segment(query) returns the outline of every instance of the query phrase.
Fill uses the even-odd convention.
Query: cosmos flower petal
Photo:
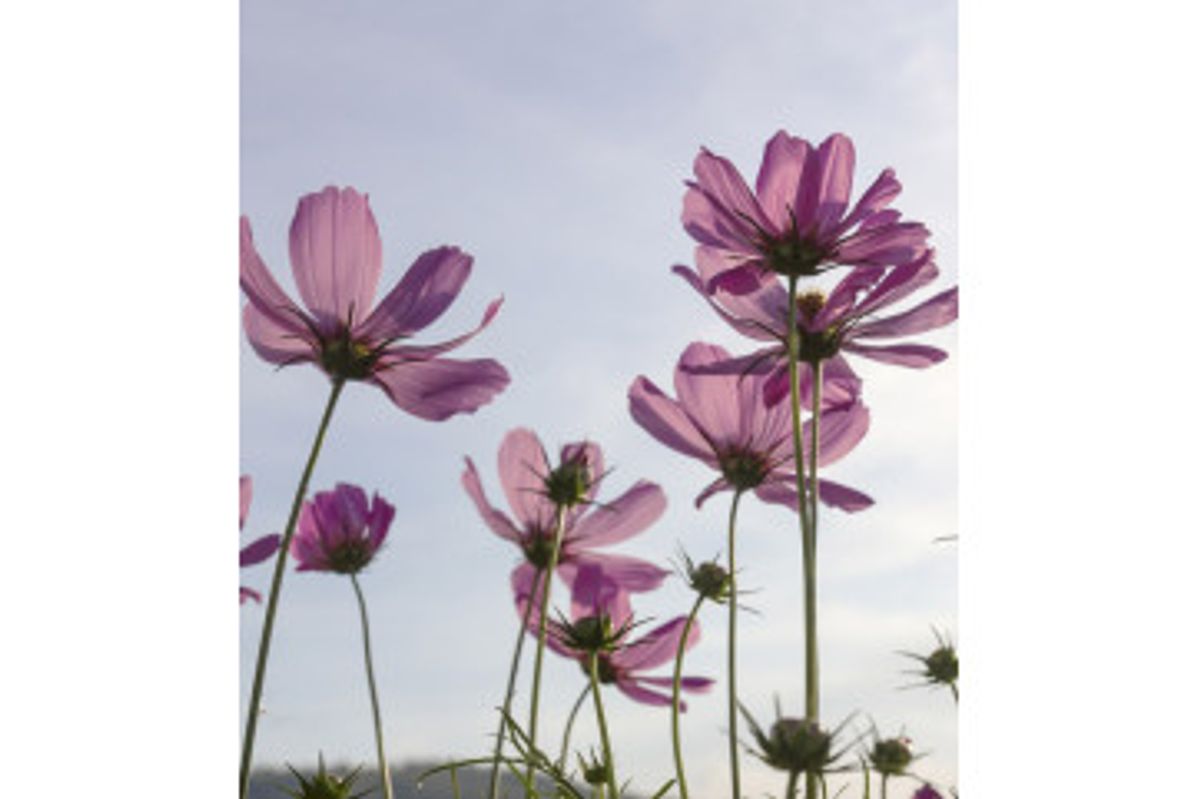
[[[261,594],[254,590],[244,586],[241,586],[239,590],[239,604],[243,604],[248,600],[252,600],[261,604]]]
[[[277,533],[259,538],[240,550],[239,567],[245,567],[257,564],[270,558],[278,550],[281,538]]]
[[[553,523],[554,516],[554,506],[544,495],[543,479],[550,473],[550,467],[544,448],[534,432],[526,428],[515,428],[506,434],[501,444],[498,455],[498,472],[503,490],[519,525],[526,529],[535,528],[542,529]]]
[[[711,689],[716,684],[714,679],[703,677],[681,676],[681,690],[696,693],[702,693]],[[673,686],[673,677],[665,677],[639,676],[638,680],[646,684],[665,687],[669,688]]]
[[[929,346],[913,344],[899,344],[884,346],[868,346],[853,342],[846,342],[842,347],[846,351],[881,362],[913,368],[925,368],[943,361],[948,356],[945,351]]]
[[[811,145],[803,139],[791,136],[781,129],[766,144],[756,183],[757,196],[762,210],[777,231],[787,230],[792,224],[791,215],[796,205],[797,195],[801,177],[813,154]]]
[[[669,573],[650,562],[634,557],[605,552],[587,550],[575,554],[574,559],[579,565],[581,575],[585,565],[597,567],[610,579],[626,591],[637,592],[651,591],[659,587]]]
[[[438,358],[403,363],[376,373],[371,379],[382,387],[397,406],[420,418],[435,421],[441,421],[458,414],[471,413],[488,403],[510,383],[508,371],[493,359],[461,360]]]
[[[935,296],[904,313],[890,317],[860,324],[854,328],[853,339],[876,338],[891,338],[922,333],[945,326],[956,320],[958,315],[958,288],[954,287]]]
[[[574,525],[572,540],[586,547],[606,546],[621,542],[644,531],[662,516],[667,504],[665,493],[658,485],[645,481],[640,481],[615,500],[595,506]]]
[[[250,344],[257,354],[270,363],[281,365],[289,365],[306,361],[317,362],[318,356],[316,337],[306,328],[297,329],[293,327],[279,324],[274,317],[264,313],[256,304],[248,303],[243,310],[243,326]]]
[[[619,690],[630,698],[640,703],[655,706],[668,706],[672,704],[672,699],[670,695],[650,690],[641,686],[637,678],[625,677],[617,679],[616,685]],[[681,700],[680,705],[681,712],[685,712],[686,703]]]
[[[465,458],[466,466],[461,478],[462,485],[473,502],[477,510],[484,520],[486,525],[498,536],[518,544],[522,543],[522,538],[520,534],[506,515],[491,505],[487,500],[479,476],[472,461],[469,457]]]
[[[242,475],[239,479],[239,529],[243,528],[251,504],[253,493],[253,485],[252,478],[248,475]]]
[[[656,668],[674,660],[687,620],[686,616],[679,616],[655,628],[637,640],[627,645],[613,654],[609,660],[620,669],[627,672],[647,670]],[[689,631],[685,649],[691,649],[700,639],[700,621],[696,619]]]
[[[364,319],[370,313],[382,266],[381,244],[378,230],[366,196],[351,188],[339,189],[329,185],[323,191],[301,197],[289,233],[289,251],[296,285],[306,305],[322,325],[334,326],[340,321]]]
[[[410,345],[393,345],[386,350],[385,363],[393,358],[398,358],[403,361],[426,360],[436,357],[459,347],[476,336],[480,332],[491,323],[498,312],[503,302],[503,297],[491,301],[488,306],[479,325],[469,332],[439,344],[414,346]]]
[[[823,411],[820,416],[820,433],[818,459],[819,466],[824,467],[838,461],[859,444],[869,430],[870,422],[870,412],[860,401],[854,404]],[[812,422],[810,420],[803,423],[804,445],[806,453],[810,451],[812,436]]]
[[[733,486],[723,476],[708,485],[696,498],[694,503],[696,508],[700,509],[706,501],[714,495],[723,491],[733,490]]]
[[[239,282],[249,301],[262,313],[268,316],[277,326],[298,334],[306,328],[302,320],[308,318],[283,291],[270,273],[254,246],[251,228],[248,218],[243,215],[240,219],[240,253]]]
[[[834,232],[839,235],[881,211],[900,194],[902,187],[892,168],[885,168],[862,195],[852,211],[845,217]],[[898,221],[900,217],[899,212],[891,211],[887,219]]]
[[[472,271],[473,258],[455,246],[443,246],[426,252],[419,256],[396,285],[383,299],[362,325],[359,332],[365,336],[382,340],[387,340],[409,336],[431,324],[442,315],[458,295]]]
[[[817,239],[826,239],[835,233],[848,205],[852,187],[855,158],[854,148],[850,139],[844,135],[835,133],[827,138],[820,147],[817,154],[817,201],[813,217],[813,225]]]
[[[822,504],[848,512],[856,512],[871,507],[875,501],[867,495],[843,484],[828,480],[818,478],[818,497]]]
[[[754,195],[747,186],[741,175],[731,162],[706,150],[702,150],[695,160],[693,166],[698,185],[715,203],[716,207],[723,209],[740,221],[744,229],[753,237],[756,228],[776,233],[768,219],[764,216]]]
[[[668,397],[649,379],[639,376],[633,382],[628,392],[630,412],[635,421],[661,443],[685,455],[715,463],[709,446],[692,421],[676,401]]]

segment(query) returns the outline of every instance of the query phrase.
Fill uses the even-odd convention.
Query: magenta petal
[[[813,150],[808,142],[800,138],[791,136],[781,129],[768,142],[764,149],[763,159],[756,182],[757,197],[764,213],[779,232],[791,227],[791,212],[795,205],[800,180]]]
[[[883,170],[873,183],[862,195],[852,211],[844,218],[835,233],[840,234],[851,229],[857,224],[877,213],[895,199],[901,191],[901,184],[895,177],[894,171],[889,168]],[[898,220],[900,216],[898,212],[894,212],[894,219]]]
[[[796,490],[796,479],[794,474],[779,473],[769,482],[763,483],[754,489],[755,495],[763,502],[783,506],[794,512],[798,512],[798,494]]]
[[[861,227],[859,231],[839,243],[836,256],[839,262],[850,264],[871,264],[884,266],[899,265],[916,258],[924,251],[929,232],[922,223],[908,222],[869,228]]]
[[[278,365],[289,365],[301,362],[318,360],[316,339],[305,326],[299,329],[278,324],[273,317],[266,314],[255,304],[251,303],[243,308],[243,326],[250,344],[257,354],[265,360]]]
[[[848,205],[851,191],[855,161],[854,147],[850,139],[842,134],[833,134],[823,142],[817,154],[818,176],[818,199],[813,218],[816,236],[822,240],[834,234]]]
[[[755,197],[748,188],[739,172],[729,161],[706,150],[702,150],[695,160],[693,167],[700,188],[731,216],[739,220],[741,226],[749,236],[754,236],[755,226],[773,233],[777,233],[762,213]]]
[[[683,454],[715,464],[711,449],[692,421],[676,401],[668,397],[652,382],[644,377],[638,376],[629,389],[629,408],[633,419],[661,443]]]
[[[741,265],[732,267],[717,274],[708,281],[704,288],[709,293],[724,291],[735,296],[740,296],[752,293],[759,290],[763,284],[763,276],[761,270],[747,265]]]
[[[644,531],[659,518],[666,509],[666,496],[658,485],[644,481],[640,481],[614,501],[594,506],[589,513],[581,518],[574,526],[572,540],[582,546],[590,547],[611,545],[627,539]]]
[[[258,539],[240,550],[239,566],[244,567],[254,565],[268,559],[278,550],[281,539],[279,534],[272,534]]]
[[[472,461],[468,456],[466,460],[466,468],[462,474],[461,483],[488,527],[498,536],[515,543],[520,544],[522,539],[519,533],[505,514],[490,505],[485,496],[480,479]]]
[[[700,342],[690,343],[680,358],[674,376],[674,383],[677,397],[681,406],[711,441],[722,442],[738,437],[741,417],[737,403],[730,400],[739,396],[739,384],[743,379],[740,375],[714,374],[698,374],[698,369],[714,364],[723,364],[731,360],[728,352],[719,346]]]
[[[938,269],[934,260],[935,250],[926,250],[918,257],[892,269],[883,280],[879,282],[863,300],[855,311],[857,316],[862,317],[883,307],[897,302],[933,281],[938,276]]]
[[[252,499],[253,490],[252,479],[249,475],[242,475],[239,479],[239,530],[243,527],[247,516]]]
[[[444,246],[424,253],[411,265],[401,280],[383,299],[362,325],[361,334],[372,339],[387,340],[410,335],[428,326],[443,314],[460,292],[471,271],[473,258],[456,247]]]
[[[947,325],[958,318],[958,288],[954,287],[938,295],[899,315],[860,324],[854,328],[853,339],[870,338],[890,338],[921,333]]]
[[[760,340],[774,340],[776,337],[770,328],[757,320],[742,318],[731,313],[710,295],[703,284],[701,277],[687,267],[677,264],[671,271],[683,278],[691,287],[705,299],[716,313],[728,324],[741,334]],[[698,252],[703,249],[707,252],[713,252],[707,248],[698,248]],[[740,298],[734,297],[735,301]]]
[[[710,678],[683,676],[681,680],[681,690],[691,692],[705,692],[711,689],[716,681]],[[673,677],[637,677],[640,682],[647,684],[669,688],[673,686]]]
[[[616,683],[618,689],[632,699],[640,703],[656,706],[668,706],[672,704],[672,699],[670,695],[655,692],[640,686],[638,678],[619,678]],[[681,712],[685,712],[686,704],[681,699],[680,708]]]
[[[498,312],[503,302],[503,297],[493,300],[487,307],[481,321],[477,327],[469,332],[439,344],[410,346],[406,345],[393,345],[387,349],[385,363],[393,358],[398,358],[405,361],[418,360],[428,360],[457,348],[471,339],[491,323]]]
[[[395,513],[395,507],[377,494],[373,496],[371,510],[367,521],[368,535],[368,544],[372,553],[377,553],[385,540]]]
[[[438,359],[401,363],[376,373],[372,379],[384,389],[395,404],[418,417],[433,421],[441,421],[460,413],[471,413],[490,401],[508,385],[510,378],[503,366],[491,359],[470,360]]]
[[[627,586],[618,580],[616,575],[597,562],[584,562],[580,561],[571,584],[571,595],[572,617],[578,619],[588,616],[604,614],[608,615],[615,628],[623,627],[632,616]]]
[[[680,616],[659,626],[636,641],[628,645],[611,656],[611,662],[622,670],[629,671],[650,670],[674,660],[687,619],[685,616]],[[700,624],[698,618],[690,628],[685,649],[691,649],[700,639]]]
[[[694,503],[696,508],[700,509],[707,500],[717,493],[728,490],[732,490],[733,486],[724,478],[722,477],[709,484],[696,498]]]
[[[776,367],[764,383],[763,388],[763,401],[767,408],[774,408],[790,396],[790,376],[789,367],[785,363]],[[807,364],[798,364],[799,368],[808,372]]]
[[[243,604],[248,600],[252,600],[261,603],[261,594],[254,590],[244,586],[241,586],[239,592],[239,604]]]
[[[266,267],[254,246],[249,220],[243,215],[240,219],[240,257],[239,278],[240,284],[249,301],[281,327],[297,333],[306,328],[301,320],[306,316],[281,289]]]
[[[820,416],[821,421],[818,460],[818,464],[822,467],[832,464],[847,454],[865,437],[870,425],[870,414],[866,406],[859,402],[852,405],[824,411]],[[805,453],[810,451],[812,435],[812,423],[810,419],[803,424]]]
[[[634,592],[643,592],[653,590],[661,585],[668,572],[647,561],[628,556],[585,550],[575,555],[581,575],[585,567],[598,567],[607,577],[615,582],[624,590]]]
[[[536,434],[526,428],[515,428],[505,435],[498,453],[498,472],[503,490],[519,524],[527,530],[531,528],[545,529],[553,522],[555,509],[552,503],[544,496],[545,490],[543,481],[551,470],[543,447]]]
[[[886,273],[886,268],[875,266],[860,266],[852,269],[837,285],[830,294],[824,305],[810,324],[805,326],[810,330],[821,331],[839,323],[852,309],[860,293],[874,286]]]
[[[937,348],[922,345],[902,344],[875,347],[862,345],[855,342],[847,342],[843,344],[844,350],[881,362],[914,368],[924,368],[940,362],[947,357],[947,353]]]
[[[289,251],[295,280],[303,300],[324,327],[364,319],[370,313],[381,269],[382,258],[380,237],[367,197],[350,188],[340,190],[331,186],[322,191],[301,197],[290,228]]]
[[[842,484],[818,478],[818,497],[822,504],[848,512],[856,512],[872,506],[875,502],[872,498],[865,494]]]
[[[681,221],[686,231],[697,241],[707,245],[739,251],[744,249],[747,235],[745,229],[729,217],[708,194],[695,185],[690,185],[684,194]]]

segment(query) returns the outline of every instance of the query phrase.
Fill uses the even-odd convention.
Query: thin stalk
[[[246,799],[248,795],[250,770],[267,663],[284,571],[299,512],[334,409],[344,384],[343,380],[333,378],[331,392],[318,427],[311,450],[296,491],[277,557],[262,630],[243,743],[239,780],[241,798]]]
[[[583,689],[573,706],[564,728],[560,753],[557,765],[560,771],[565,771],[567,758],[569,753],[569,743],[571,734],[576,717],[583,703],[586,699],[590,689],[589,685],[585,684]]]
[[[786,799],[795,799],[799,772],[795,771],[790,771],[788,777],[784,797]]]
[[[609,736],[599,689],[598,663],[599,657],[598,653],[592,652],[589,658],[589,672],[591,687],[595,705],[596,717],[605,759],[605,765],[609,796],[615,799],[618,795],[615,774],[615,768]]]
[[[365,663],[372,708],[380,781],[385,799],[393,799],[394,794],[391,777],[386,758],[383,740],[382,725],[372,660],[368,619],[365,600],[355,574],[351,573],[350,577],[358,602],[362,627]]]
[[[556,512],[554,541],[543,581],[542,600],[540,610],[538,642],[535,658],[530,707],[530,718],[527,731],[528,735],[528,746],[531,751],[536,748],[536,740],[541,672],[546,639],[549,602],[552,585],[552,578],[558,564],[564,530],[567,509],[565,505],[559,505]],[[533,783],[534,775],[534,768],[531,762],[527,771],[527,782]],[[531,604],[536,598],[536,592],[530,599]]]
[[[812,496],[810,502],[805,484],[805,476],[801,411],[801,400],[798,379],[800,336],[797,324],[796,277],[789,277],[788,332],[788,359],[798,502],[800,515],[805,627],[805,718],[814,724],[819,723],[819,690],[817,642],[816,585],[816,526],[815,521],[817,430],[813,430],[812,483]],[[814,427],[820,412],[820,375],[818,367],[813,367],[813,409]],[[817,782],[814,774],[805,774],[805,797],[811,799],[816,796]]]
[[[488,796],[492,799],[497,799],[499,788],[499,768],[503,746],[505,728],[510,717],[511,703],[514,693],[519,664],[529,620],[535,604],[531,596],[521,620],[511,662],[503,706],[497,731],[492,766],[490,774]],[[541,577],[542,570],[536,569],[532,583],[536,586]]]
[[[888,774],[881,774],[881,791],[880,793],[881,799],[887,799],[887,792]]]
[[[682,666],[689,633],[705,597],[701,594],[697,598],[685,624],[676,653],[673,682],[672,705],[672,737],[676,774],[676,779],[681,799],[687,799],[688,794],[685,776],[680,738],[680,698],[682,674]]]
[[[732,795],[733,799],[740,799],[740,773],[738,753],[737,728],[736,652],[736,627],[737,597],[735,543],[735,526],[737,509],[742,492],[740,489],[735,491],[731,504],[728,530],[729,574],[730,585],[727,665],[728,687],[729,750],[730,756]]]
[[[812,434],[810,444],[810,452],[809,465],[811,475],[809,500],[811,504],[810,521],[814,544],[816,539],[818,513],[818,482],[820,423],[820,408],[822,399],[823,379],[823,361],[818,361],[812,365],[813,377],[813,393]]]

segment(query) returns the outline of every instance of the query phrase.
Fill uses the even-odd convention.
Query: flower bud
[[[585,782],[592,786],[602,786],[608,781],[608,765],[596,756],[594,749],[586,761],[582,755],[577,753],[581,774]]]
[[[899,736],[894,738],[877,740],[869,756],[872,764],[879,773],[888,776],[897,776],[903,774],[914,759],[910,746],[911,742],[907,737]]]
[[[568,458],[559,466],[551,471],[544,480],[546,496],[559,507],[573,507],[586,501],[591,484],[592,474],[586,459],[585,450],[581,447],[579,452]]]
[[[728,571],[714,560],[702,562],[698,564],[693,563],[686,553],[682,553],[684,575],[690,587],[703,597],[721,604],[729,598],[732,582]]]
[[[323,760],[323,756],[319,755],[318,772],[309,780],[291,766],[287,766],[299,782],[298,788],[284,791],[296,799],[362,799],[369,791],[352,795],[353,784],[360,774],[361,766],[342,778],[327,772]]]

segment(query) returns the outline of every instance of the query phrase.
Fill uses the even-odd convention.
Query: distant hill
[[[454,795],[449,775],[445,773],[429,777],[418,791],[415,783],[419,775],[440,764],[431,762],[408,765],[392,769],[393,785],[397,799],[453,799]],[[285,790],[296,786],[296,779],[288,770],[260,769],[251,775],[249,799],[286,799]],[[462,768],[457,772],[461,799],[483,799],[487,793],[490,772],[487,768]],[[502,777],[501,797],[521,799],[522,793],[519,782],[509,774]],[[356,784],[362,790],[376,787],[378,783],[375,770],[364,768]],[[327,771],[343,776],[354,768],[350,765],[328,762]],[[551,795],[551,782],[539,780],[539,786],[544,788],[544,795]],[[297,768],[306,777],[316,770],[313,765]],[[374,789],[365,799],[381,799],[382,794]],[[586,788],[580,791],[585,796],[591,795]]]

